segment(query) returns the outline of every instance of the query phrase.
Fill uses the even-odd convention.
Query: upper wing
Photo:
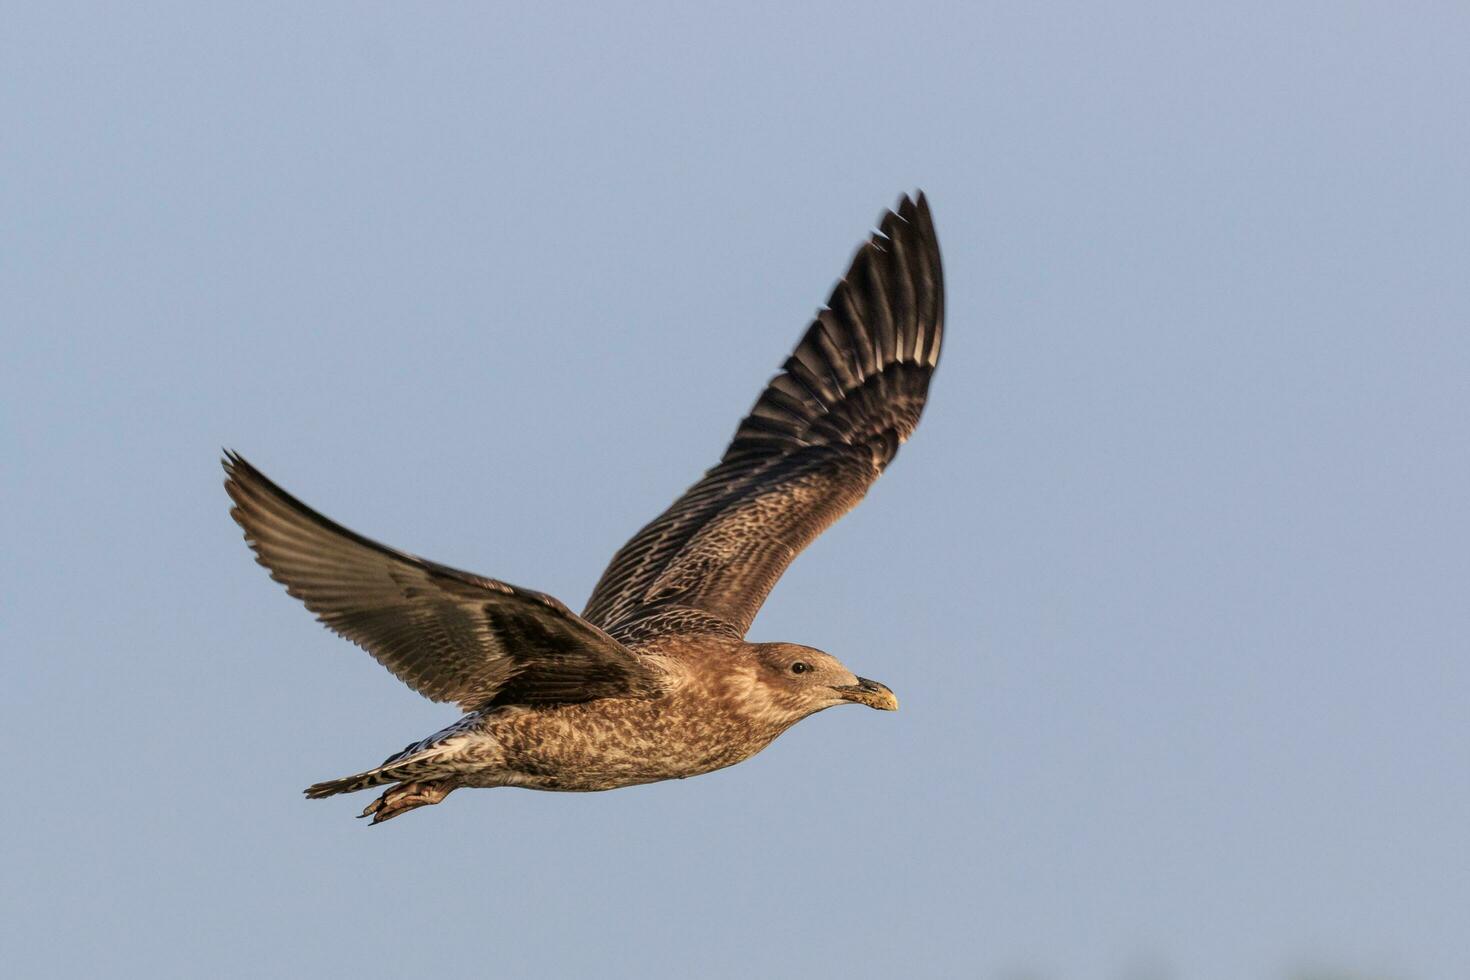
[[[927,202],[921,193],[915,203],[905,196],[856,257],[781,372],[770,383],[739,427],[721,462],[616,553],[589,600],[583,615],[615,636],[631,639],[698,622],[744,635],[771,588],[795,556],[823,530],[856,504],[916,427],[941,348],[944,300],[941,261]]]
[[[467,711],[495,704],[568,702],[650,693],[654,685],[646,666],[629,650],[549,596],[443,566],[384,547],[328,520],[283,491],[236,453],[226,453],[226,489],[236,505],[231,512],[262,565],[327,626],[363,648],[410,687],[434,701],[456,701]]]

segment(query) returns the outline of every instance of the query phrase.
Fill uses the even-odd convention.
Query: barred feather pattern
[[[366,650],[407,685],[434,701],[456,701],[467,711],[503,704],[569,703],[611,696],[640,697],[657,693],[657,675],[630,650],[576,615],[551,596],[468,573],[387,548],[325,518],[282,490],[238,454],[228,453],[224,462],[227,491],[236,505],[231,512],[263,566],[329,628]]]
[[[663,624],[687,623],[701,613],[705,629],[744,635],[772,587],[796,555],[828,526],[858,503],[917,426],[941,351],[944,313],[943,270],[927,202],[921,193],[915,201],[905,196],[861,249],[796,348],[741,423],[722,460],[660,516],[637,533],[613,558],[584,609],[583,617],[628,643],[648,642]]]

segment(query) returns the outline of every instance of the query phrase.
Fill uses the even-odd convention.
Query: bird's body
[[[644,651],[666,674],[667,689],[653,698],[608,698],[536,708],[507,706],[471,714],[383,764],[393,777],[378,771],[363,777],[364,785],[379,785],[410,772],[410,779],[428,779],[453,770],[465,787],[515,786],[552,791],[597,791],[702,774],[740,762],[759,751],[801,717],[800,706],[778,703],[757,681],[758,661],[743,651],[741,641],[711,636],[708,643],[686,644],[684,655],[665,656]],[[336,783],[326,783],[323,788],[337,791]]]
[[[863,250],[802,342],[742,424],[721,462],[616,554],[580,618],[551,597],[418,559],[363,538],[305,507],[235,453],[225,461],[234,512],[259,560],[330,627],[362,646],[406,683],[432,699],[457,701],[466,712],[457,722],[363,773],[314,785],[306,793],[313,798],[391,784],[365,812],[375,823],[441,800],[456,788],[510,786],[557,791],[594,791],[697,775],[744,761],[809,714],[846,701],[892,710],[898,703],[887,687],[855,676],[831,655],[792,643],[746,643],[743,634],[781,572],[809,541],[858,502],[917,424],[941,345],[943,293],[938,250],[923,196],[904,200]]]

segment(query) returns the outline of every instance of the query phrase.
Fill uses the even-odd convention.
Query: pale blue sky
[[[1447,4],[882,5],[79,5],[5,4],[0,40],[0,271],[4,642],[13,679],[0,692],[7,750],[0,941],[13,975],[669,976],[1286,977],[1317,967],[1412,979],[1470,975],[1470,512],[1470,7]],[[581,603],[614,548],[710,465],[884,206],[915,186],[929,192],[948,267],[948,342],[923,426],[867,501],[801,558],[775,591],[751,635],[817,644],[898,691],[903,711],[834,710],[803,723],[750,763],[703,778],[590,796],[474,790],[370,832],[351,817],[366,799],[302,800],[302,786],[364,767],[453,719],[322,629],[254,564],[228,514],[216,457],[227,444],[338,521],[396,546]]]

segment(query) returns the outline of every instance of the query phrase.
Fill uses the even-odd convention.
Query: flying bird
[[[313,799],[387,786],[361,814],[375,824],[443,800],[456,788],[513,786],[554,791],[597,791],[707,773],[748,759],[805,716],[847,702],[893,711],[899,702],[887,686],[856,675],[827,652],[791,643],[748,643],[744,636],[769,592],[797,553],[861,499],[917,425],[940,354],[944,300],[941,261],[927,200],[904,196],[859,251],[796,348],[741,422],[723,456],[705,475],[615,554],[580,616],[551,596],[435,563],[376,543],[326,518],[284,491],[238,454],[227,451],[223,462],[233,514],[260,563],[330,629],[361,647],[419,695],[460,706],[462,718],[365,772],[312,785],[304,793]]]

